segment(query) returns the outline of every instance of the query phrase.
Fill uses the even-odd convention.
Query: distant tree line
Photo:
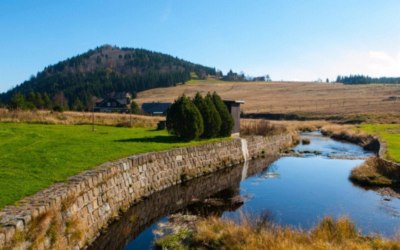
[[[209,92],[204,99],[199,92],[192,100],[183,94],[170,107],[167,112],[167,128],[170,133],[184,140],[195,140],[200,138],[205,139],[220,137],[227,137],[231,135],[234,124],[234,121],[231,114],[219,95],[215,92],[211,95]]]
[[[343,76],[339,75],[336,80],[336,82],[339,82],[345,84],[364,84],[379,83],[392,84],[396,84],[400,82],[400,77],[386,77],[374,78],[367,76],[361,75],[357,75]]]
[[[217,71],[217,75],[220,75],[224,81],[272,81],[268,73],[266,76],[260,76],[256,77],[250,76],[249,75],[245,76],[245,74],[243,71],[239,73],[240,74],[234,72],[231,70],[225,75],[225,77],[221,71]]]

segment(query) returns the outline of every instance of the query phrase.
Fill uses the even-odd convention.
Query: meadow
[[[180,147],[212,142],[220,139],[186,142],[179,141],[176,137],[168,135],[165,130],[161,131],[150,128],[130,128],[107,126],[95,126],[94,133],[91,125],[51,125],[16,123],[0,123],[0,201],[0,209],[51,185],[57,182],[66,182],[68,177],[93,168],[105,162],[141,153],[159,151]]]
[[[387,144],[386,153],[385,158],[392,161],[400,163],[400,124],[361,124],[358,128],[366,133],[376,135],[383,139]]]
[[[151,102],[155,101],[166,102],[173,102],[179,95],[183,94],[192,97],[199,91],[203,96],[208,92],[216,91],[223,99],[238,100],[242,100],[246,103],[241,108],[246,114],[253,113],[264,113],[295,114],[301,117],[311,117],[323,119],[327,118],[344,120],[348,119],[369,121],[381,123],[400,122],[400,109],[399,100],[389,100],[389,96],[398,96],[400,93],[400,85],[387,84],[353,85],[346,85],[339,83],[293,82],[226,82],[213,79],[207,80],[193,80],[183,85],[167,88],[157,88],[138,93],[138,98],[134,100],[140,105],[145,102]]]

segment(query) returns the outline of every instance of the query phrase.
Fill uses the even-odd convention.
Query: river
[[[205,215],[213,214],[226,219],[239,220],[241,214],[257,214],[268,210],[276,223],[306,229],[315,226],[318,220],[328,215],[338,218],[342,216],[348,216],[364,234],[370,234],[379,233],[387,238],[399,232],[400,218],[400,200],[396,198],[384,197],[372,190],[368,190],[355,185],[348,179],[351,169],[363,163],[363,159],[332,159],[331,156],[362,157],[373,156],[373,153],[364,150],[357,145],[333,140],[323,136],[318,132],[302,134],[300,139],[307,138],[312,142],[308,145],[299,145],[293,148],[293,153],[301,153],[305,157],[287,157],[269,156],[249,161],[245,163],[204,176],[153,194],[142,201],[132,206],[119,220],[112,224],[92,245],[89,249],[125,250],[140,249],[152,249],[152,244],[154,237],[153,231],[159,222],[167,221],[170,214],[180,212]]]

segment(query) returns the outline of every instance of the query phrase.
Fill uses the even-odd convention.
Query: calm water
[[[167,215],[187,209],[191,205],[189,211],[193,211],[193,198],[202,199],[211,196],[229,198],[239,194],[252,197],[243,204],[232,207],[227,206],[219,208],[217,214],[224,218],[238,219],[240,212],[256,214],[262,211],[270,210],[273,215],[276,223],[308,229],[316,224],[320,218],[329,215],[338,218],[344,215],[349,216],[366,235],[377,232],[385,236],[392,236],[399,231],[400,219],[400,200],[395,198],[388,200],[373,191],[364,189],[352,184],[348,179],[351,169],[361,164],[364,160],[348,160],[330,159],[328,155],[353,156],[369,156],[374,155],[356,145],[332,140],[322,136],[318,133],[309,133],[301,136],[311,140],[311,145],[298,145],[292,150],[299,151],[319,151],[321,155],[309,154],[304,158],[292,157],[269,157],[248,162],[247,166],[238,166],[190,181],[184,186],[176,186],[152,195],[146,200],[132,207],[120,221],[111,226],[107,233],[101,236],[95,243],[92,249],[151,249],[154,236],[152,232],[158,222],[167,220]]]

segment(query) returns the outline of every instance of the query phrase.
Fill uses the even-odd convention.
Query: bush
[[[190,99],[183,94],[171,105],[167,112],[167,120],[166,118],[167,128],[168,132],[184,140],[191,140],[198,139],[202,135],[204,130],[203,123],[203,119],[200,112]]]
[[[53,107],[53,111],[57,112],[61,112],[61,114],[64,110],[62,106],[60,105],[62,104],[57,104]]]
[[[213,138],[218,136],[221,125],[221,118],[212,101],[211,98],[203,98],[200,93],[197,93],[193,100],[193,102],[199,110],[202,116],[203,120],[204,131],[202,135],[200,136],[203,138]]]
[[[218,95],[215,91],[212,96],[210,95],[212,94],[208,93],[206,98],[211,98],[221,118],[222,123],[220,128],[219,135],[222,137],[227,137],[231,136],[233,127],[234,125],[234,121],[232,116],[229,111],[227,106],[224,103],[219,95]]]
[[[306,138],[304,139],[302,139],[302,144],[305,145],[306,145],[310,144],[310,140]]]

